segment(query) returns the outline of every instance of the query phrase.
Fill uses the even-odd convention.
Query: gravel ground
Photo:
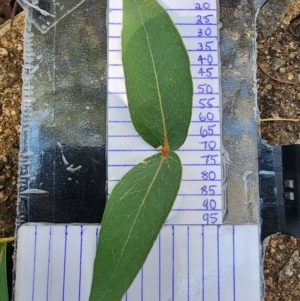
[[[15,21],[15,25],[8,31],[0,28],[0,237],[5,237],[14,236],[16,211],[17,193],[18,160],[20,133],[20,113],[22,86],[22,82],[23,46],[24,18],[24,13],[23,16],[19,15],[18,20]],[[6,32],[1,36],[4,31]]]

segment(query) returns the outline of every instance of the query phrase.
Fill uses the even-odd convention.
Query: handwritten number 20
[[[204,2],[202,6],[200,3],[196,3],[195,8],[197,10],[206,10],[210,8],[210,4],[206,2],[205,3]]]

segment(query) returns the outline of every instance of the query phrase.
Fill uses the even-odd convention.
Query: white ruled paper
[[[183,164],[183,178],[179,193],[167,223],[178,224],[222,224],[221,151],[220,112],[219,85],[218,34],[216,0],[198,3],[190,0],[161,0],[161,4],[167,11],[180,32],[189,55],[194,88],[193,106],[192,117],[187,139],[184,144],[177,152]],[[148,157],[158,152],[139,137],[131,122],[127,104],[126,91],[121,56],[122,0],[109,1],[108,78],[108,192],[110,194],[117,182],[134,166]]]
[[[145,264],[122,301],[260,301],[259,246],[259,227],[254,225],[234,226],[225,225],[215,226],[166,225],[162,230]],[[15,301],[88,301],[92,277],[93,264],[99,232],[99,227],[90,225],[77,226],[71,225],[25,225],[20,228],[18,236],[17,271]]]
[[[186,142],[177,152],[183,164],[183,181],[173,209],[157,239],[142,269],[121,301],[261,301],[259,225],[222,225],[221,130],[219,86],[220,81],[219,74],[217,11],[216,0],[208,0],[196,2],[189,0],[159,0],[170,15],[182,36],[190,58],[194,87],[192,119]],[[15,291],[15,301],[88,301],[97,241],[99,237],[99,227],[92,225],[28,225],[21,226],[18,235],[17,272]],[[109,0],[108,15],[109,19],[108,60],[108,194],[127,171],[157,151],[141,139],[133,127],[129,115],[121,56],[122,0]]]

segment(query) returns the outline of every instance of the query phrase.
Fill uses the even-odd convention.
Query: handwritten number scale
[[[178,152],[183,164],[183,179],[179,193],[171,213],[166,224],[222,224],[221,161],[219,79],[217,10],[216,1],[204,1],[196,2],[188,0],[166,0],[159,1],[169,14],[181,34],[189,55],[194,87],[193,107],[192,118],[187,139],[185,143]],[[126,91],[121,56],[122,0],[116,0],[109,3],[109,41],[108,80],[108,193],[110,194],[113,188],[126,172],[139,162],[157,151],[143,141],[132,126],[127,105]]]

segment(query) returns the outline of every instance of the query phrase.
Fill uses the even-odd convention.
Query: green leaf
[[[7,283],[6,264],[6,250],[7,244],[5,243],[0,243],[0,301],[8,301],[9,299]]]
[[[173,151],[178,149],[186,139],[191,117],[192,107],[193,87],[188,54],[178,31],[167,13],[156,0],[123,0],[122,56],[129,110],[134,127],[144,140],[154,147]]]
[[[94,273],[90,301],[119,301],[131,284],[141,268],[147,257],[172,207],[178,192],[181,180],[182,170],[180,159],[175,153],[171,152],[168,156],[164,156],[160,153],[146,159],[128,172],[116,186],[113,191],[107,204],[102,222],[98,246],[94,266]]]

